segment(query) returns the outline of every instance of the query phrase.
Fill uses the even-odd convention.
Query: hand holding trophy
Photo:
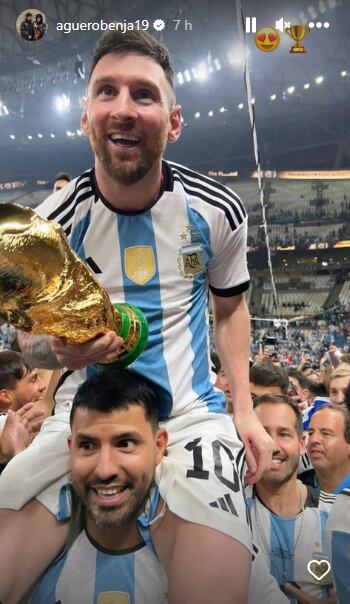
[[[7,322],[24,331],[34,334],[45,334],[63,338],[70,343],[83,343],[99,335],[112,330],[124,340],[115,361],[119,366],[129,365],[142,353],[146,345],[148,336],[148,325],[143,313],[136,307],[126,304],[111,304],[107,294],[97,282],[87,267],[70,248],[63,230],[59,224],[42,218],[32,210],[15,204],[0,204],[0,316]]]

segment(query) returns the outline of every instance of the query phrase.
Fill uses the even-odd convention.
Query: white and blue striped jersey
[[[327,557],[326,528],[328,514],[315,507],[306,507],[294,518],[281,518],[268,509],[254,492],[253,498],[249,497],[247,501],[250,508],[254,541],[268,563],[270,571],[280,585],[292,581],[298,584],[301,589],[314,596],[319,598],[327,596],[326,588],[319,584],[310,574],[307,569],[308,563],[315,558],[320,559]],[[297,604],[293,598],[289,597],[292,604]]]
[[[212,388],[216,376],[210,372],[208,321],[208,290],[219,296],[232,296],[244,292],[249,285],[246,257],[247,216],[239,197],[225,186],[180,165],[163,162],[163,179],[162,192],[156,203],[146,211],[126,212],[114,209],[98,190],[94,170],[90,170],[47,199],[37,210],[43,217],[59,222],[65,231],[72,248],[91,270],[96,278],[108,293],[112,302],[125,302],[140,307],[149,322],[150,333],[147,347],[141,356],[133,363],[132,368],[154,381],[160,389],[160,418],[164,419],[197,409],[223,413],[225,409],[225,398],[222,392]],[[92,372],[89,369],[66,376],[64,390],[55,395],[59,410],[67,400],[71,401],[77,386]]]
[[[30,604],[167,604],[167,582],[165,574],[156,556],[150,547],[144,544],[129,550],[114,552],[103,550],[88,536],[86,532],[82,531],[77,538],[67,553],[63,555],[49,567],[32,594],[29,601]]]
[[[337,496],[330,513],[327,525],[328,539],[328,549],[330,556],[336,591],[339,604],[348,604],[350,600],[350,488],[346,488]]]
[[[265,558],[260,550],[253,543],[252,560],[252,564],[248,595],[248,604],[289,604],[288,598],[282,593],[276,580],[270,573],[268,565]]]

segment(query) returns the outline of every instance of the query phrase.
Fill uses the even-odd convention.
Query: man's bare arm
[[[34,336],[18,331],[18,340],[24,359],[34,367],[45,369],[56,369],[64,367],[73,370],[81,369],[89,365],[97,363],[115,360],[123,341],[123,339],[111,331],[96,337],[84,343],[74,344],[67,342],[62,338],[58,338],[51,336]]]
[[[40,335],[32,335],[19,330],[17,330],[18,341],[23,357],[27,363],[36,368],[49,369],[58,369],[62,367],[58,360],[56,355],[52,348],[50,336]]]
[[[246,482],[252,484],[257,481],[265,470],[270,469],[272,452],[272,441],[265,431],[253,409],[253,405],[250,392],[249,371],[250,316],[243,294],[230,297],[221,297],[211,294],[214,320],[216,346],[233,397],[234,424],[244,444],[248,471],[245,477]]]

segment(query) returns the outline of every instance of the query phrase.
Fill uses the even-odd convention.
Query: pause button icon
[[[245,29],[246,33],[256,33],[256,18],[254,17],[246,17],[245,20]]]

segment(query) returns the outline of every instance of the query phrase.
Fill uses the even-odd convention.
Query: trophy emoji
[[[121,349],[113,362],[122,367],[130,364],[144,351],[148,337],[148,324],[142,312],[136,307],[126,304],[111,304],[108,295],[95,279],[87,267],[70,248],[63,230],[59,224],[42,218],[31,209],[8,203],[0,205],[0,316],[7,322],[24,331],[34,334],[45,334],[64,338],[71,343],[82,343],[113,329],[124,340]]]
[[[285,28],[285,32],[291,37],[295,40],[296,44],[292,46],[289,52],[292,53],[305,53],[306,51],[304,46],[300,43],[302,39],[306,37],[310,33],[311,29],[307,26],[303,25],[294,25]]]

